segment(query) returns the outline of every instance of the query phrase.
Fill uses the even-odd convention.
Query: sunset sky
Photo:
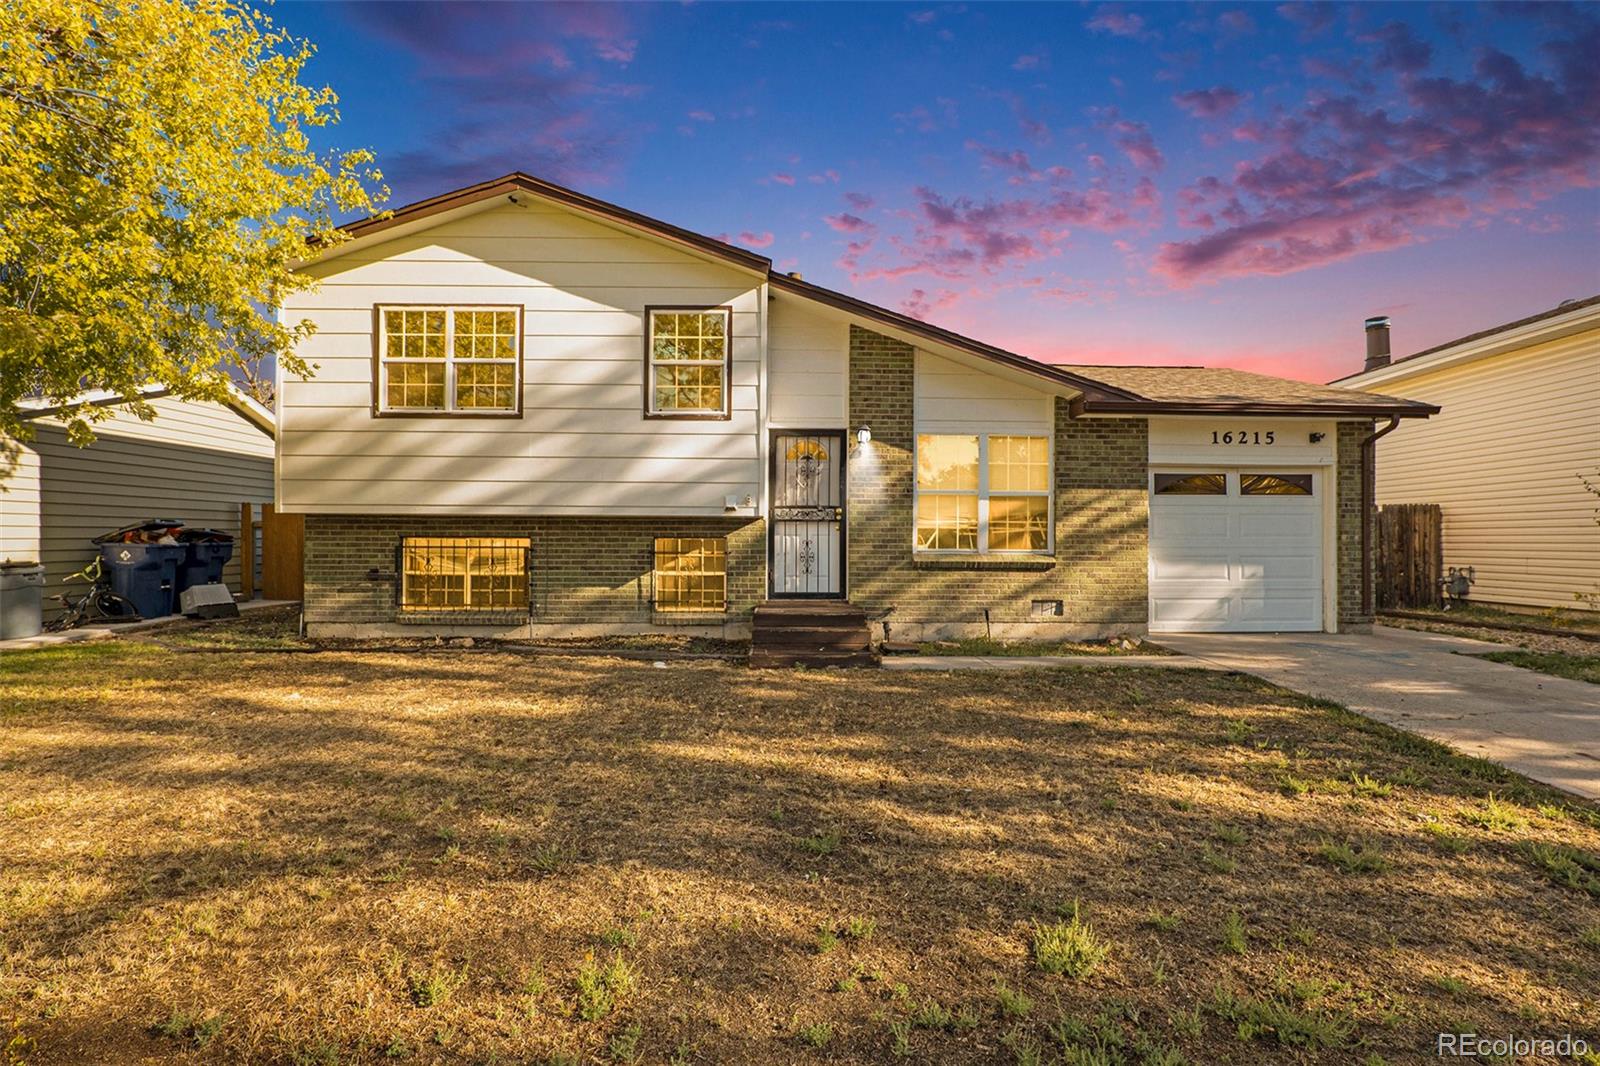
[[[272,17],[321,47],[307,77],[337,89],[344,118],[323,146],[376,148],[396,206],[518,169],[769,255],[781,269],[1037,358],[1063,362],[1208,363],[1323,381],[1360,368],[1363,317],[1389,313],[1399,355],[1600,290],[1600,5],[723,4],[593,5],[286,3]]]

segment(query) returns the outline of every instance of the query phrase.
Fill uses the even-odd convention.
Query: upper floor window
[[[647,416],[659,417],[726,418],[730,413],[732,311],[729,307],[710,308],[647,308]]]
[[[921,435],[917,435],[915,548],[920,551],[1048,552],[1051,542],[1051,474],[1050,443],[1047,437],[1004,435]]]
[[[508,414],[520,412],[520,309],[508,307],[379,306],[378,367],[375,408],[378,413]]]

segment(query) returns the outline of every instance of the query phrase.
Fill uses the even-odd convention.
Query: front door
[[[772,506],[769,539],[769,570],[773,597],[840,598],[844,592],[844,469],[845,437],[843,431],[777,432],[773,434],[770,493]]]

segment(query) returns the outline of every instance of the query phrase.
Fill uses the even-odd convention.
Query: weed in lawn
[[[830,926],[824,924],[818,926],[815,941],[815,950],[818,955],[826,955],[832,952],[839,944],[839,938]]]
[[[612,1060],[619,1063],[632,1063],[637,1061],[639,1057],[638,1045],[642,1034],[642,1027],[637,1022],[631,1023],[612,1035],[608,1043],[608,1052]]]
[[[1452,975],[1441,974],[1433,976],[1432,983],[1441,991],[1451,995],[1460,995],[1465,993],[1468,987],[1466,982],[1462,979]]]
[[[1075,979],[1082,979],[1094,971],[1106,959],[1110,947],[1094,933],[1092,927],[1082,921],[1075,901],[1070,920],[1048,924],[1036,924],[1033,933],[1033,953],[1039,968],[1047,973],[1062,974]]]
[[[1287,796],[1296,797],[1305,795],[1311,791],[1312,787],[1310,782],[1287,772],[1278,776],[1277,783],[1280,791]]]
[[[829,1023],[822,1022],[815,1022],[799,1027],[796,1032],[797,1038],[804,1044],[815,1049],[821,1049],[833,1040],[834,1032],[833,1026]]]
[[[1248,951],[1248,930],[1239,912],[1235,910],[1229,912],[1224,920],[1221,941],[1223,949],[1230,953],[1242,955]]]
[[[631,948],[637,946],[638,936],[635,931],[621,926],[615,926],[606,930],[601,936],[602,942],[607,946],[614,948]]]
[[[1013,1052],[1017,1066],[1044,1066],[1044,1048],[1040,1042],[1026,1033],[1020,1025],[1012,1027],[1001,1039],[1001,1043]]]
[[[568,1049],[558,1049],[545,1059],[545,1066],[582,1066],[583,1060],[577,1053]]]
[[[585,1021],[594,1021],[609,1015],[634,987],[635,976],[631,967],[620,954],[615,954],[604,964],[597,963],[591,952],[584,960],[575,979],[578,1018]]]
[[[571,861],[573,853],[561,842],[546,842],[534,846],[528,857],[528,863],[537,873],[552,874]]]
[[[449,998],[466,980],[467,969],[464,965],[459,970],[436,965],[427,970],[412,974],[408,981],[410,1001],[417,1007],[426,1009],[439,1005]]]
[[[1180,920],[1175,914],[1166,914],[1157,909],[1153,909],[1147,916],[1145,920],[1147,924],[1159,932],[1171,932],[1180,926]]]
[[[150,1027],[155,1034],[174,1040],[185,1041],[197,1049],[204,1048],[219,1035],[225,1024],[225,1018],[219,1014],[203,1018],[196,1018],[174,1010],[168,1018]],[[25,1060],[17,1059],[19,1066]]]
[[[1239,845],[1244,843],[1247,838],[1247,834],[1243,828],[1233,825],[1218,825],[1213,833],[1214,837],[1223,844],[1232,845]]]
[[[1372,798],[1380,798],[1389,796],[1393,790],[1393,784],[1358,772],[1353,772],[1350,779],[1352,791],[1357,795]]]
[[[1248,722],[1240,719],[1228,720],[1225,731],[1225,738],[1228,743],[1236,745],[1242,745],[1255,733],[1255,727]]]
[[[954,1014],[947,1008],[931,998],[923,1001],[911,1012],[910,1019],[914,1027],[940,1030],[948,1030],[954,1026]]]
[[[1422,829],[1430,835],[1435,846],[1446,854],[1457,855],[1463,854],[1472,848],[1472,843],[1470,839],[1452,831],[1446,824],[1437,820],[1430,820],[1423,823]]]
[[[1204,1016],[1200,1007],[1195,1007],[1188,1010],[1175,1011],[1168,1019],[1168,1025],[1174,1033],[1181,1037],[1192,1040],[1198,1040],[1204,1031]]]
[[[843,837],[841,831],[835,828],[820,832],[807,837],[796,838],[796,844],[805,852],[820,857],[827,856],[837,851],[842,842]]]
[[[848,975],[838,979],[833,986],[835,992],[844,993],[855,992],[860,986],[859,979],[854,975]]]
[[[1579,939],[1580,943],[1587,947],[1600,950],[1600,924],[1586,929],[1580,935]]]
[[[1019,990],[1013,990],[1002,982],[996,982],[995,993],[997,1004],[1003,1017],[1019,1019],[1026,1018],[1033,1009],[1033,999]]]
[[[1208,845],[1203,848],[1201,856],[1201,864],[1210,871],[1223,874],[1233,873],[1237,867],[1237,863],[1232,857],[1215,851]]]
[[[844,938],[856,941],[866,941],[872,937],[876,928],[876,923],[874,919],[865,917],[852,916],[843,921],[838,934]]]
[[[1582,892],[1594,897],[1600,897],[1600,857],[1566,846],[1537,843],[1528,845],[1524,850],[1527,858],[1555,884]]]
[[[1217,1016],[1234,1024],[1239,1038],[1246,1041],[1270,1038],[1283,1046],[1316,1050],[1342,1048],[1348,1043],[1355,1030],[1355,1021],[1346,1012],[1302,1009],[1275,995],[1262,998],[1238,997],[1225,989],[1218,989],[1211,1008]]]
[[[1506,832],[1513,832],[1524,828],[1528,822],[1526,818],[1514,805],[1501,801],[1492,790],[1488,795],[1482,807],[1461,808],[1458,812],[1458,818],[1465,823],[1487,831]]]
[[[1309,947],[1314,943],[1317,934],[1313,927],[1297,922],[1290,925],[1290,936],[1304,946]]]
[[[908,1058],[911,1053],[910,1039],[912,1024],[909,1020],[896,1020],[890,1022],[891,1046],[891,1054],[896,1058]]]
[[[1324,840],[1315,851],[1317,855],[1345,873],[1380,874],[1389,870],[1389,863],[1380,846],[1374,843]]]
[[[395,1035],[384,1048],[383,1055],[386,1059],[401,1060],[411,1057],[414,1053],[409,1044],[401,1037]]]

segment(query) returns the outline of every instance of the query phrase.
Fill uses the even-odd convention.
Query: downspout
[[[1377,441],[1398,427],[1400,420],[1398,416],[1390,416],[1388,425],[1374,432],[1360,442],[1362,512],[1360,552],[1362,572],[1361,591],[1361,606],[1363,616],[1370,619],[1375,617],[1372,565],[1372,526],[1376,508],[1375,491],[1375,454]]]

